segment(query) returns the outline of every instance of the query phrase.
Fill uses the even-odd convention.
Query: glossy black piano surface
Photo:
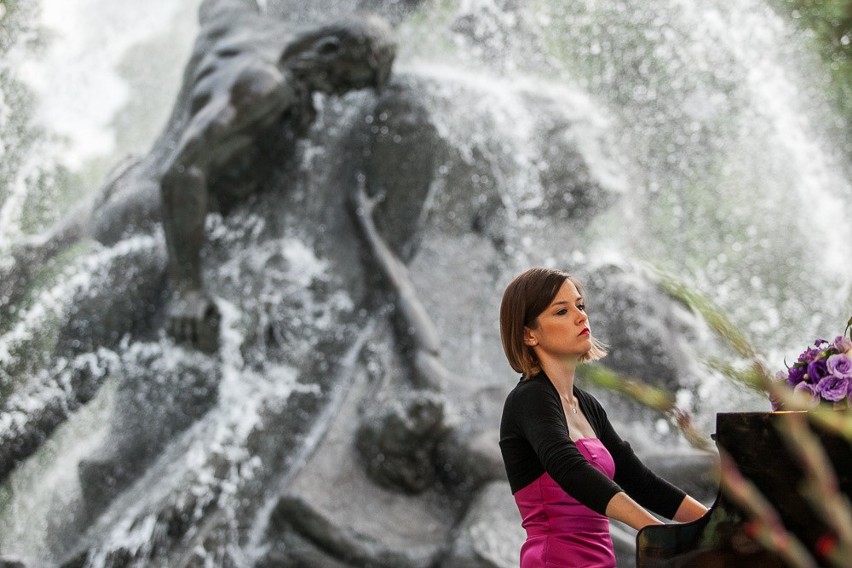
[[[786,413],[768,413],[721,413],[717,415],[716,444],[731,456],[743,476],[751,480],[777,510],[786,528],[800,539],[821,565],[828,565],[827,561],[819,556],[817,542],[829,532],[797,489],[804,475],[773,424]],[[749,536],[749,523],[745,515],[720,492],[707,515],[692,523],[645,527],[637,534],[637,568],[723,567],[727,568],[782,567],[786,565],[775,555],[765,550]],[[852,448],[847,440],[822,432],[816,432],[834,466],[843,494],[852,495]]]

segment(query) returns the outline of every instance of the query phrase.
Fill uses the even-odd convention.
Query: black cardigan
[[[653,473],[637,457],[628,443],[621,439],[612,427],[602,406],[592,395],[574,386],[574,392],[584,413],[599,439],[611,454],[616,467],[614,482],[589,463],[570,439],[565,415],[558,392],[544,372],[518,383],[508,395],[504,407],[500,430],[500,448],[513,495],[546,472],[568,493],[584,505],[603,515],[608,503],[617,492],[624,491],[642,506],[666,518],[672,518],[683,500],[685,493]]]

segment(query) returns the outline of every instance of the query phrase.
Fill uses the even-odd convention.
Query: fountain
[[[88,5],[65,3],[64,14],[7,3],[8,32],[0,116],[24,135],[4,140],[4,186],[0,188],[0,269],[0,301],[0,559],[18,559],[25,566],[514,566],[522,535],[495,441],[502,399],[516,380],[500,353],[496,308],[508,279],[530,265],[565,266],[587,283],[593,328],[612,348],[607,364],[671,390],[706,432],[719,411],[769,409],[763,397],[727,381],[703,364],[709,355],[732,356],[697,316],[662,291],[649,267],[666,270],[713,299],[778,364],[817,334],[831,334],[852,307],[852,266],[841,243],[849,243],[850,173],[829,140],[818,72],[787,22],[761,1],[692,4],[675,0],[571,3],[511,0],[322,2],[203,0],[199,20],[164,0],[157,18],[147,22],[118,9],[116,24],[129,18],[135,35],[97,36],[98,26],[82,27],[125,59],[106,59],[104,75],[77,73],[61,82],[70,89],[83,76],[99,82],[103,116],[92,118],[38,88],[47,74],[26,50],[52,51],[41,26],[70,24]],[[200,269],[221,316],[216,352],[194,350],[167,334],[167,243],[156,219],[158,203],[152,173],[178,132],[187,103],[178,75],[191,56],[189,42],[198,28],[200,50],[213,13],[230,8],[294,28],[368,7],[394,23],[398,52],[390,82],[380,93],[357,91],[338,97],[315,95],[316,119],[289,152],[268,152],[261,191],[226,211],[207,215]],[[712,499],[707,456],[689,447],[664,416],[613,393],[598,392],[620,432],[652,466]],[[114,187],[133,197],[127,231],[112,231],[103,191]],[[360,190],[377,200],[369,216],[389,255],[365,238],[365,212],[356,206]],[[620,565],[631,566],[632,534],[614,524]],[[86,231],[59,220],[76,205],[94,220]],[[63,246],[45,253],[42,235],[52,230]],[[126,89],[159,83],[156,95],[136,97]],[[390,257],[402,267],[399,281],[387,277]],[[26,104],[22,88],[38,94],[39,105]],[[117,11],[110,3],[91,3],[98,12]],[[81,125],[54,116],[70,111]]]

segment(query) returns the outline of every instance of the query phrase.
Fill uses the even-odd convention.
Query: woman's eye
[[[585,304],[581,304],[576,307],[581,311],[585,311],[586,307]]]
[[[563,315],[567,313],[567,309],[563,309],[565,308],[559,310],[555,313],[558,315]]]

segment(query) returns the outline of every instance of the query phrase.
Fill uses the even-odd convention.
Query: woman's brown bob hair
[[[566,280],[572,282],[583,297],[584,293],[581,283],[574,277],[559,270],[544,268],[532,268],[517,276],[507,287],[503,296],[500,311],[500,330],[503,349],[511,368],[528,378],[541,371],[533,350],[524,343],[524,328],[529,327],[534,329],[537,325],[536,319],[551,303]],[[604,357],[607,353],[605,345],[592,338],[592,348],[580,358],[580,363],[598,360]]]

